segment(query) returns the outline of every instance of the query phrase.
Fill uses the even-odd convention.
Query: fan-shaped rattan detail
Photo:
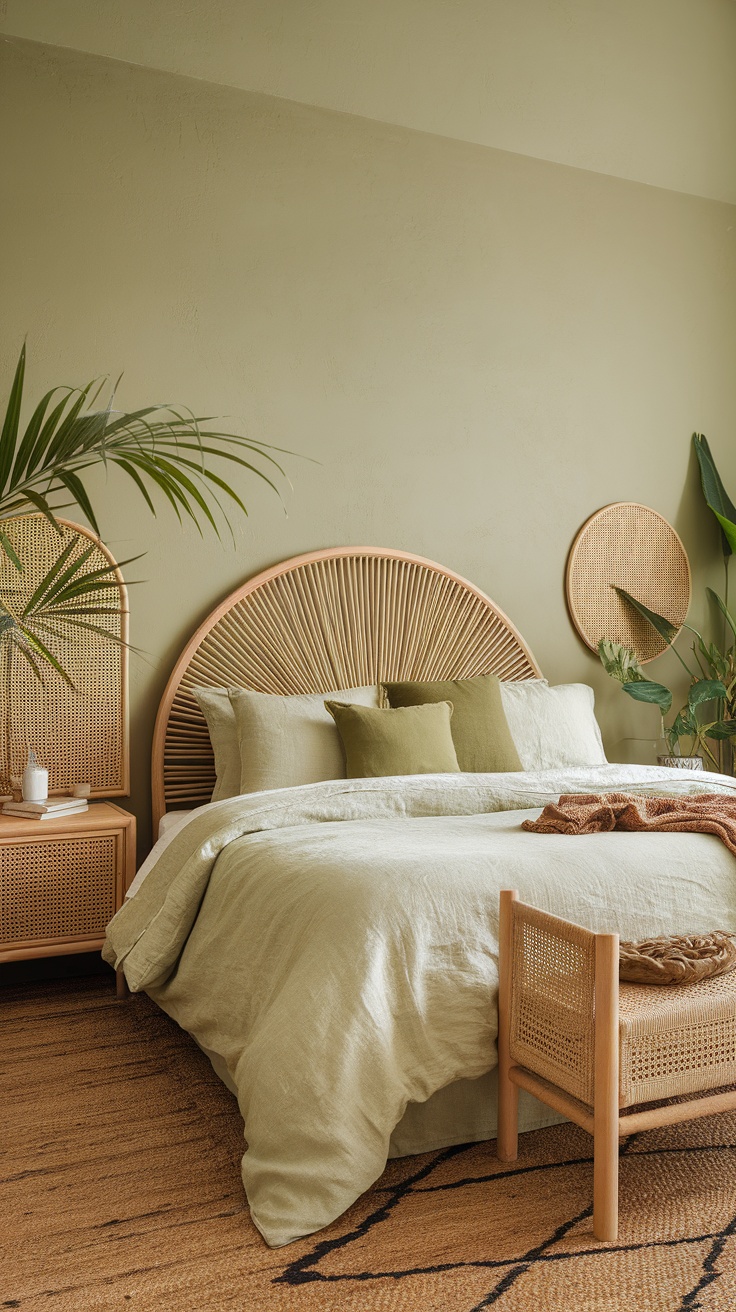
[[[678,534],[662,516],[648,507],[634,503],[614,503],[598,511],[589,518],[576,536],[567,562],[566,591],[568,605],[573,624],[588,647],[595,651],[600,638],[606,638],[634,649],[642,663],[651,661],[666,649],[665,641],[617,595],[612,584],[621,587],[656,612],[669,620],[679,629],[686,618],[691,596],[691,576],[688,558]]]
[[[45,643],[73,678],[73,690],[50,668],[45,672],[42,686],[23,657],[4,652],[0,704],[8,700],[0,715],[0,794],[10,791],[10,777],[22,772],[28,746],[35,747],[40,761],[49,769],[49,791],[60,793],[76,782],[90,782],[94,797],[126,796],[129,790],[129,761],[127,707],[127,649],[118,642],[106,640],[88,630],[76,629],[73,641],[53,633],[53,623],[45,635]],[[69,564],[91,545],[95,548],[82,568],[86,572],[113,566],[116,580],[98,594],[97,605],[117,608],[119,614],[95,616],[96,621],[114,637],[127,642],[128,626],[127,590],[113,556],[92,532],[65,520],[59,520],[61,536],[41,514],[4,520],[3,528],[24,564],[23,575],[0,552],[0,596],[11,611],[20,612],[62,550],[72,539],[78,542]]]
[[[517,630],[486,595],[458,575],[428,560],[384,548],[332,548],[291,559],[261,574],[229,596],[199,628],[177,663],[161,702],[154,737],[152,770],[154,825],[166,809],[199,805],[209,800],[216,780],[207,726],[191,694],[192,687],[236,685],[281,695],[327,691],[376,683],[384,679],[467,677],[492,671],[504,680],[540,677],[536,662]]]

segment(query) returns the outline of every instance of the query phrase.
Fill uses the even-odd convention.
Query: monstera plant
[[[190,520],[200,532],[207,525],[219,535],[223,526],[230,527],[226,505],[237,514],[248,514],[245,504],[222,474],[233,465],[268,484],[278,495],[284,472],[273,453],[278,450],[261,442],[213,427],[215,419],[199,417],[181,407],[153,404],[126,413],[113,408],[117,384],[110,388],[106,379],[96,379],[82,387],[54,387],[43,395],[22,425],[26,355],[24,343],[14,376],[0,436],[0,548],[21,586],[24,563],[9,534],[9,522],[25,515],[42,514],[59,533],[60,553],[30,597],[27,588],[6,583],[0,591],[0,654],[8,661],[15,654],[28,662],[40,679],[49,667],[70,681],[53,639],[70,638],[81,628],[115,641],[102,617],[117,612],[111,600],[112,569],[84,569],[94,547],[71,558],[75,544],[64,545],[56,514],[72,506],[79,507],[97,534],[101,533],[83,474],[100,463],[133,483],[150,513],[156,514],[155,496],[161,495],[181,521]]]
[[[674,652],[690,679],[687,700],[666,728],[663,720],[672,707],[673,694],[665,685],[647,678],[634,651],[605,638],[598,645],[598,653],[606,671],[622,685],[624,691],[636,700],[657,705],[662,716],[663,732],[671,752],[679,754],[684,741],[689,755],[702,754],[715,769],[733,768],[732,740],[736,737],[736,620],[729,609],[728,570],[731,557],[736,547],[736,507],[726,493],[705,436],[694,433],[693,441],[699,465],[704,499],[720,526],[725,578],[723,597],[708,587],[706,591],[719,622],[719,642],[707,642],[698,630],[686,622],[682,627],[693,635],[690,660],[686,660],[675,644],[680,629],[621,588],[615,587],[620,597],[647,622]]]

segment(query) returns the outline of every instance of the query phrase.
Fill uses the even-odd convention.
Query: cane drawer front
[[[76,939],[103,940],[106,926],[120,904],[123,891],[123,835],[121,831],[110,830],[89,834],[74,833],[33,836],[0,844],[0,951]]]

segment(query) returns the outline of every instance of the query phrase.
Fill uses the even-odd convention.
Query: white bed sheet
[[[166,813],[160,818],[157,838],[160,839],[166,836],[172,831],[176,831],[192,813],[192,810],[179,810]]]

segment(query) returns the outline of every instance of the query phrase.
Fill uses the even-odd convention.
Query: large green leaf
[[[677,736],[694,735],[697,731],[697,722],[689,707],[685,706],[676,716],[672,726],[672,730]]]
[[[730,719],[728,720],[718,721],[710,725],[704,727],[702,731],[710,738],[720,741],[736,736],[736,719]]]
[[[736,550],[736,508],[726,492],[716,466],[705,435],[694,433],[693,442],[700,468],[702,490],[707,504],[715,516],[721,528],[722,546],[724,556],[728,556]]]
[[[664,685],[648,680],[623,683],[623,691],[637,701],[655,704],[659,707],[663,715],[669,711],[672,703],[672,694]]]
[[[736,549],[736,524],[718,511],[713,513],[720,526],[722,534],[722,543],[728,546],[727,552],[723,544],[723,550],[724,556],[732,554]]]
[[[679,632],[679,627],[649,608],[624,589],[616,585],[611,585],[620,597],[633,607],[641,617],[645,619],[670,646]]]
[[[611,585],[620,597],[634,608],[637,613],[650,624],[650,625],[672,649],[680,662],[691,677],[695,677],[689,667],[673,644],[679,632],[679,627],[649,608],[624,589],[616,585]],[[691,630],[699,636],[696,630]]]
[[[725,699],[727,695],[726,686],[719,680],[702,679],[692,685],[688,693],[688,705],[692,713],[700,705],[714,700]]]
[[[725,680],[731,668],[728,656],[723,655],[714,643],[706,644],[700,637],[693,649],[704,677],[713,677]],[[710,676],[706,674],[699,659],[699,654],[702,656],[710,672]]]
[[[706,586],[706,593],[717,606],[724,617],[735,639],[736,637],[736,621],[723,600],[712,588]]]

